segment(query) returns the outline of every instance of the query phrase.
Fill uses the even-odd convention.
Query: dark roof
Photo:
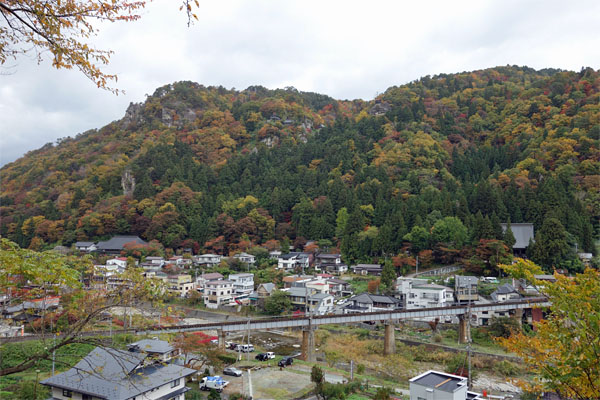
[[[355,301],[361,303],[373,304],[374,303],[379,303],[396,304],[400,301],[390,296],[379,295],[375,295],[368,293],[361,293],[350,298],[349,301]]]
[[[343,285],[349,285],[349,283],[347,281],[339,279],[331,278],[326,280],[328,281],[326,282],[336,285],[342,284]]]
[[[174,348],[168,342],[163,340],[149,339],[144,339],[130,344],[129,344],[128,348],[132,351],[132,350],[144,352],[149,353],[166,353],[171,352]]]
[[[455,392],[457,389],[466,385],[467,379],[463,377],[434,371],[429,371],[429,372],[419,377],[414,378],[410,380],[411,383],[415,383],[424,386],[447,392]]]
[[[102,241],[97,244],[98,250],[103,251],[118,250],[122,250],[125,244],[133,242],[137,244],[146,244],[148,243],[137,236],[116,236],[106,241]]]
[[[79,241],[75,243],[76,248],[77,247],[80,247],[85,246],[83,247],[88,247],[95,244],[94,242],[79,242]]]
[[[284,259],[301,258],[308,258],[308,254],[299,252],[288,252],[290,253],[278,255],[280,256],[278,257]]]
[[[516,292],[515,288],[510,284],[509,283],[505,283],[497,288],[495,291],[495,293],[500,294],[507,294]]]
[[[138,353],[100,347],[97,347],[85,357],[70,370],[53,376],[39,383],[49,386],[57,387],[112,400],[125,400],[177,379],[193,374],[195,370],[172,364],[155,364],[138,368],[146,357],[145,353]]]
[[[472,276],[465,276],[455,275],[455,287],[467,287],[467,285],[473,285],[477,286],[477,285],[479,281],[478,277]]]
[[[317,255],[317,258],[339,258],[340,256],[340,254],[321,254]]]
[[[534,227],[532,223],[516,223],[511,225],[511,230],[515,239],[515,243],[512,248],[523,249],[528,247],[530,239],[533,240],[534,238]],[[505,232],[507,228],[507,224],[501,224],[503,232]]]

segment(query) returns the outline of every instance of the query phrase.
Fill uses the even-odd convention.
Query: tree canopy
[[[600,271],[590,268],[572,278],[559,274],[555,274],[557,281],[552,283],[546,281],[542,282],[535,279],[534,275],[541,272],[541,268],[529,261],[519,259],[515,265],[502,265],[505,271],[518,278],[524,278],[536,285],[541,292],[547,296],[552,305],[546,318],[535,324],[535,332],[531,335],[521,332],[500,341],[506,349],[518,355],[535,375],[531,381],[521,381],[520,385],[526,390],[538,393],[544,391],[556,392],[562,397],[567,398],[586,399],[597,398],[600,391],[600,322]]]

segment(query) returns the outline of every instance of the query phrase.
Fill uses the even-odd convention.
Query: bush
[[[496,362],[493,367],[493,371],[505,377],[511,377],[519,375],[522,371],[520,366],[510,361],[506,360],[501,360],[503,361]]]
[[[356,368],[357,374],[361,374],[361,375],[365,373],[365,365],[363,364],[357,364],[357,370]]]
[[[519,323],[515,318],[507,317],[492,317],[489,327],[489,333],[494,337],[501,337],[506,338],[510,337],[513,333],[517,333],[521,331],[521,327]]]
[[[40,400],[47,399],[50,394],[50,390],[48,387],[41,385],[34,381],[25,381],[20,384],[18,389],[15,395],[16,395],[15,399],[24,400]]]
[[[235,355],[225,354],[221,354],[217,356],[219,360],[221,360],[224,364],[228,365],[233,364],[237,361],[237,356]]]
[[[434,335],[433,339],[435,343],[441,343],[442,341],[442,336],[439,334],[435,334],[437,335]]]
[[[458,331],[454,329],[448,329],[441,331],[443,332],[443,336],[449,339],[456,341],[458,340]]]

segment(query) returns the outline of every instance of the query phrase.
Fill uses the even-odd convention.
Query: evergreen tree
[[[396,275],[395,269],[391,260],[386,260],[383,267],[381,275],[381,281],[380,281],[384,291],[388,293],[392,292],[394,287],[395,281],[397,276]]]
[[[512,231],[511,224],[510,220],[508,220],[506,228],[506,230],[504,233],[503,240],[506,245],[511,250],[516,242],[516,240]]]
[[[532,257],[533,261],[541,265],[548,271],[552,271],[552,269],[560,266],[561,262],[567,259],[571,256],[571,249],[568,243],[566,230],[560,221],[555,218],[547,218],[544,222],[541,229],[535,234],[535,243],[532,252]]]

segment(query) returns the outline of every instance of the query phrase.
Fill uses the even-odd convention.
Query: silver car
[[[242,376],[243,372],[239,369],[234,367],[228,367],[223,370],[223,374],[225,375],[229,375],[238,377]]]

